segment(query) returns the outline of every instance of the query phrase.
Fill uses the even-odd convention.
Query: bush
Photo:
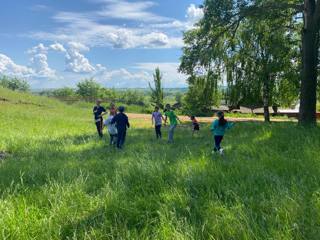
[[[65,87],[63,88],[57,89],[52,91],[51,94],[52,96],[57,97],[71,97],[75,96],[75,90],[71,88],[67,87]]]
[[[145,106],[145,98],[143,93],[133,90],[128,90],[126,91],[122,91],[124,92],[120,93],[120,98],[119,100],[129,105],[133,104],[141,106]]]
[[[81,97],[88,101],[93,101],[91,100],[96,99],[99,97],[99,93],[101,88],[101,85],[98,83],[92,78],[90,79],[86,79],[82,81],[77,84],[77,88],[76,93]]]
[[[115,89],[101,88],[103,89],[100,89],[99,97],[105,100],[108,100],[113,102],[117,101],[118,96],[116,95],[118,95]]]
[[[30,87],[27,81],[19,79],[15,77],[12,78],[7,76],[2,76],[0,79],[0,86],[10,89],[14,91],[21,91],[26,92],[30,90]]]

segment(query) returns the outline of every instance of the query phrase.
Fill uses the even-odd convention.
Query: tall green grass
[[[260,123],[239,123],[227,134],[223,143],[226,152],[225,156],[211,155],[212,139],[207,125],[203,125],[200,134],[192,138],[190,129],[185,126],[178,127],[173,145],[167,145],[165,140],[156,141],[150,123],[134,120],[128,134],[128,138],[124,151],[118,151],[108,146],[107,139],[101,140],[97,138],[90,109],[67,106],[53,100],[16,94],[1,89],[12,102],[0,102],[0,150],[9,153],[5,159],[0,160],[0,239],[197,239],[320,239],[320,128],[307,129],[298,127],[293,123],[275,123],[268,125]],[[14,103],[17,98],[40,105]],[[163,130],[165,137],[167,128]]]

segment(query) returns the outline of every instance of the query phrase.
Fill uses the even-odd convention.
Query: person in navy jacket
[[[125,141],[127,128],[130,128],[129,119],[128,121],[128,116],[124,113],[125,109],[122,105],[118,109],[119,113],[112,119],[111,124],[116,124],[117,131],[118,133],[117,144],[117,148],[120,149],[123,147]]]

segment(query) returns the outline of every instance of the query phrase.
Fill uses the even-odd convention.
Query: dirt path
[[[151,114],[145,114],[131,113],[126,114],[128,115],[130,119],[138,119],[146,121],[151,121]],[[235,122],[262,122],[265,120],[262,118],[234,118],[230,117],[230,118],[227,117],[228,120]],[[212,122],[214,118],[212,117],[197,117],[197,120],[200,122],[207,123],[211,123]],[[274,122],[295,122],[298,120],[294,119],[280,119],[272,118],[271,121]],[[190,121],[189,117],[185,116],[179,116],[179,118],[183,121]]]

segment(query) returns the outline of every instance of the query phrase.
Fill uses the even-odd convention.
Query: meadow
[[[212,140],[208,124],[202,124],[200,134],[192,138],[188,122],[177,128],[174,145],[167,145],[165,139],[156,142],[150,122],[134,119],[129,130],[125,150],[119,151],[107,145],[107,137],[101,141],[96,135],[90,108],[69,106],[55,100],[13,92],[0,88],[0,173],[0,239],[138,239],[280,239],[320,239],[320,127],[306,128],[299,127],[293,122],[280,122],[268,124],[253,122],[240,122],[227,134],[223,144],[226,152],[223,157],[211,154]],[[163,129],[165,138],[168,133]]]

